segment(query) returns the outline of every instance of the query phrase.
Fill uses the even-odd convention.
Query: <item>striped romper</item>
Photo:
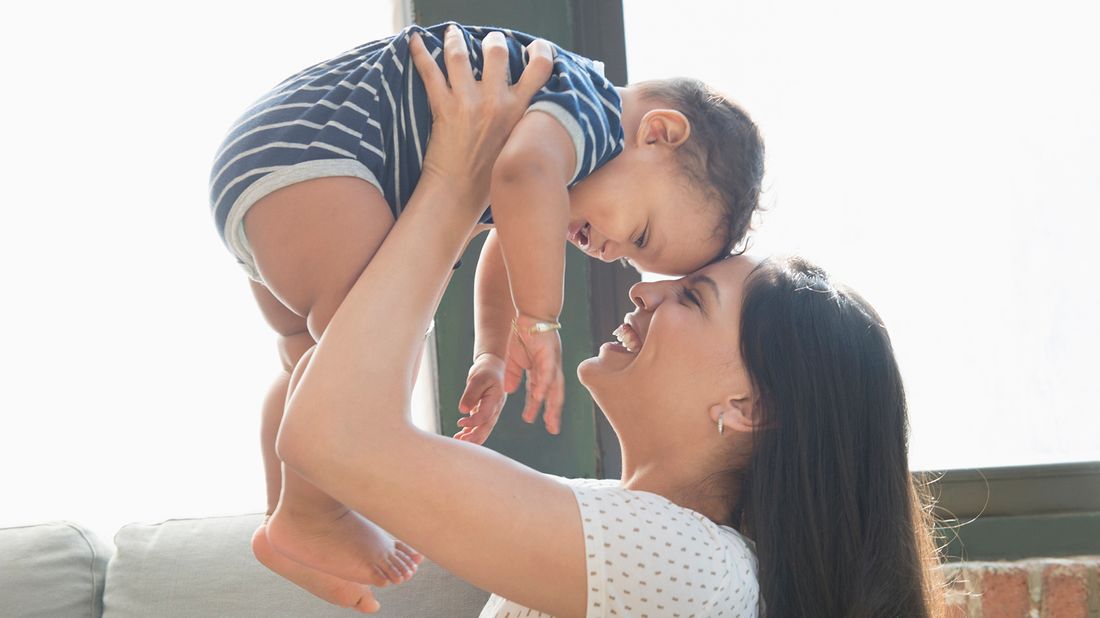
[[[426,47],[443,71],[442,43],[447,23],[425,28],[411,26],[392,37],[365,44],[338,57],[310,67],[280,83],[248,109],[230,129],[214,160],[210,183],[211,209],[222,240],[252,279],[260,280],[242,225],[247,210],[261,198],[285,186],[315,178],[341,176],[361,178],[380,189],[395,218],[400,215],[417,183],[431,130],[431,114],[425,88],[410,59],[409,40],[413,32],[420,32]],[[614,86],[603,76],[600,64],[552,45],[555,56],[552,77],[533,98],[528,111],[537,110],[551,115],[566,128],[574,143],[577,165],[570,185],[578,182],[622,151],[621,100]],[[494,29],[504,33],[509,51],[509,70],[513,84],[527,63],[525,48],[535,37],[506,29],[460,26],[467,43],[475,77],[480,79],[482,63],[481,40]],[[480,222],[492,223],[491,213],[487,210]]]

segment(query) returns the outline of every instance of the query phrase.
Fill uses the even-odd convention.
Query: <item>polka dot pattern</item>
[[[756,577],[756,562],[751,543],[730,528],[716,524],[697,512],[678,506],[658,494],[621,488],[618,480],[561,479],[572,488],[578,503],[584,534],[589,587],[586,616],[591,617],[684,618],[712,616],[749,618],[758,615],[758,585]],[[481,613],[481,618],[501,618],[519,616],[549,616],[512,603],[494,595]]]

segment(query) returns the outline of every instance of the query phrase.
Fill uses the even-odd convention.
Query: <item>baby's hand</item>
[[[517,389],[523,370],[527,370],[527,397],[522,415],[523,420],[528,423],[534,422],[544,401],[546,405],[543,417],[547,431],[552,434],[560,434],[561,413],[564,396],[564,379],[561,367],[561,342],[557,331],[531,333],[530,328],[540,320],[521,313],[516,319],[516,325],[509,339],[505,391],[511,393]]]
[[[505,362],[494,354],[483,353],[476,358],[468,374],[466,389],[460,399],[459,411],[470,416],[459,419],[458,424],[462,429],[453,436],[457,439],[482,444],[490,434],[496,423],[507,396],[503,389]]]

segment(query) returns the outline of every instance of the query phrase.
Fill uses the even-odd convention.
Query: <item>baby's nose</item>
[[[610,262],[619,259],[621,256],[618,243],[610,240],[606,240],[600,250],[600,257],[603,261]]]

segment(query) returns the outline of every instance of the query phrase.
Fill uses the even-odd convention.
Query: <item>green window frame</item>
[[[570,477],[618,477],[621,465],[617,438],[579,381],[573,368],[593,354],[630,308],[626,290],[641,278],[636,272],[615,264],[598,263],[571,247],[567,251],[564,304],[561,319],[566,391],[561,435],[549,436],[540,422],[529,426],[519,419],[525,397],[523,387],[508,399],[499,421],[486,446],[544,472]],[[419,0],[404,7],[415,23],[426,25],[452,20],[467,24],[503,26],[541,36],[569,49],[604,62],[607,75],[616,85],[626,83],[626,65],[621,2],[602,0]],[[460,417],[457,408],[471,360],[473,341],[473,282],[476,262],[485,236],[473,240],[461,259],[465,265],[456,272],[436,314],[436,348],[440,429],[446,434]]]
[[[1033,557],[1053,557],[1100,554],[1100,462],[1077,462],[1056,464],[955,470],[918,475],[924,479],[933,479],[932,492],[937,501],[935,511],[941,522],[941,536],[946,545],[943,555],[950,560],[1012,560]]]

